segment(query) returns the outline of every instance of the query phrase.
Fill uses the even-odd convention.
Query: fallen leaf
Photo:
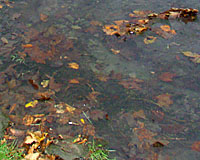
[[[5,44],[8,44],[8,41],[5,37],[1,37],[1,41]]]
[[[22,44],[22,47],[25,48],[32,48],[34,46],[31,44]]]
[[[157,103],[161,106],[169,107],[172,103],[173,105],[173,101],[171,99],[171,95],[169,94],[161,94],[163,95],[156,96],[157,101],[158,99]]]
[[[79,80],[76,79],[72,79],[68,81],[69,83],[74,84],[79,84]]]
[[[147,36],[144,40],[144,41],[145,44],[149,44],[154,43],[157,38],[158,37],[151,36]]]
[[[77,63],[73,62],[69,63],[68,64],[69,68],[75,69],[79,69],[79,65]]]
[[[38,105],[38,100],[33,100],[35,101],[31,101],[24,106],[27,108],[32,107],[32,108],[36,107],[37,103]]]
[[[48,20],[48,16],[42,13],[40,15],[40,20],[43,22],[47,22]]]
[[[90,124],[86,124],[85,126],[84,124],[83,130],[83,134],[86,135],[95,136],[95,127],[94,126]]]
[[[43,80],[41,83],[42,87],[45,88],[49,85],[49,80]]]
[[[175,73],[165,72],[161,74],[158,78],[163,81],[168,82],[169,82],[173,81],[173,77],[177,76],[176,75]]]
[[[134,118],[139,118],[146,119],[146,117],[143,110],[141,110],[134,112],[133,115]]]
[[[191,147],[192,150],[200,152],[200,141],[197,141],[193,143]]]
[[[148,140],[152,140],[154,136],[158,135],[157,134],[150,131],[150,130],[143,128],[135,128],[134,127],[133,132],[135,132],[138,138],[141,142],[145,140],[144,139]]]
[[[136,78],[131,78],[127,80],[122,80],[118,83],[124,86],[124,88],[131,89],[141,90],[140,84],[138,84],[143,82],[144,81]]]
[[[191,51],[184,51],[186,52],[182,52],[185,56],[190,57],[194,58],[192,59],[191,60],[195,63],[200,63],[200,54],[189,52]]]
[[[112,48],[111,49],[111,50],[115,55],[120,53],[120,50],[116,50]]]
[[[32,124],[33,124],[34,118],[32,115],[25,115],[25,117],[23,119],[23,124],[28,126]]]

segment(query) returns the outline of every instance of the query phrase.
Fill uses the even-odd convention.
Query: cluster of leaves
[[[106,25],[103,27],[103,31],[108,35],[125,36],[123,35],[132,34],[140,34],[149,29],[151,29],[158,34],[165,38],[169,38],[173,36],[172,35],[176,34],[175,30],[171,30],[169,26],[167,25],[163,26],[160,28],[156,28],[152,29],[151,26],[156,19],[166,19],[164,20],[173,19],[179,19],[185,22],[191,21],[195,21],[198,11],[197,9],[193,9],[185,8],[187,9],[181,8],[172,8],[164,12],[158,14],[150,11],[140,11],[136,10],[129,14],[130,17],[135,19],[127,20],[122,20],[114,21],[115,24],[111,25]],[[162,32],[165,31],[164,33]]]

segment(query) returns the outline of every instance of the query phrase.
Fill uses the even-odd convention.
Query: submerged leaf
[[[157,103],[161,106],[169,107],[169,105],[173,104],[173,101],[171,99],[171,95],[169,94],[163,94],[158,96],[155,98],[159,101]]]

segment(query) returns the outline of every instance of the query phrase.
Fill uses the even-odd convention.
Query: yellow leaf
[[[196,63],[200,63],[200,56],[199,57],[195,57],[195,58],[191,60]]]
[[[33,100],[35,101],[32,101],[26,104],[25,106],[26,108],[30,107],[34,108],[38,103],[38,100]]]
[[[65,104],[66,106],[66,110],[71,113],[74,111],[75,111],[76,108],[73,107],[67,104]]]
[[[41,85],[44,87],[42,88],[46,88],[48,86],[49,82],[49,80],[43,80],[41,83]]]
[[[144,40],[144,41],[145,44],[149,44],[154,43],[157,38],[158,37],[151,36],[147,36]]]
[[[200,55],[196,54],[197,53],[193,53],[190,51],[186,51],[182,52],[185,56],[190,57],[195,57],[193,58],[200,56]]]
[[[77,63],[73,62],[72,63],[68,63],[69,67],[70,68],[75,69],[79,69],[79,65]]]
[[[85,123],[84,119],[80,119],[81,123],[84,124],[85,124]]]

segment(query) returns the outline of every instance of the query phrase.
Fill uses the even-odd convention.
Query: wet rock
[[[0,137],[1,139],[4,135],[5,130],[8,126],[9,118],[8,120],[8,116],[7,118],[0,110]]]
[[[58,155],[60,157],[65,160],[72,160],[76,158],[85,157],[83,156],[87,154],[86,149],[84,149],[84,146],[79,144],[75,144],[71,143],[74,141],[72,139],[68,139],[68,140],[59,141],[56,146],[55,144],[49,145],[51,146],[47,148],[47,153],[50,154]]]

